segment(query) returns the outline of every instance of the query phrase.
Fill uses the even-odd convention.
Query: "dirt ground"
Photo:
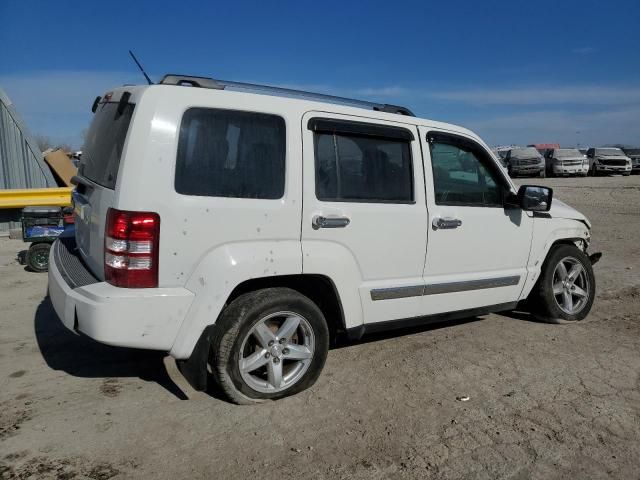
[[[578,208],[593,221],[593,251],[603,251],[603,259],[595,267],[599,290],[591,316],[576,325],[550,325],[536,322],[525,314],[494,315],[378,336],[330,351],[325,369],[315,387],[294,397],[258,406],[240,407],[202,393],[183,392],[162,354],[103,346],[64,330],[46,298],[46,275],[27,272],[15,259],[24,243],[0,238],[0,478],[86,478],[95,479],[128,478],[251,478],[272,479],[301,478],[381,479],[392,478],[540,478],[640,478],[640,176],[542,180],[555,188],[555,196]]]

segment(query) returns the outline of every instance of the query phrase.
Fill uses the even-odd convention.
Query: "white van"
[[[581,321],[591,309],[596,288],[592,265],[600,254],[587,256],[591,226],[583,215],[552,197],[550,188],[534,186],[516,188],[483,141],[465,128],[415,117],[406,108],[255,85],[170,75],[156,85],[119,87],[97,98],[73,196],[76,215],[75,236],[62,236],[52,247],[48,289],[56,312],[68,328],[106,344],[166,351],[178,360],[183,372],[196,388],[204,389],[212,376],[234,403],[249,403],[291,395],[312,385],[319,376],[332,341],[341,334],[355,340],[368,332],[512,309],[525,299],[539,317],[556,322]]]

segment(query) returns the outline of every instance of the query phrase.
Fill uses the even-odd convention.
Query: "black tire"
[[[51,244],[49,243],[43,242],[41,243],[35,243],[31,245],[26,254],[25,262],[30,270],[40,273],[48,271],[49,255]]]
[[[631,174],[631,172],[627,172],[623,173],[623,176],[630,176]]]
[[[251,404],[277,399],[296,394],[312,386],[320,375],[328,353],[329,343],[329,333],[326,321],[320,309],[310,299],[296,291],[288,288],[269,288],[241,295],[227,306],[218,320],[211,341],[211,350],[209,365],[220,388],[232,402],[239,404]],[[273,393],[266,393],[255,390],[243,379],[240,371],[239,362],[242,355],[241,349],[242,343],[254,326],[268,315],[281,311],[291,312],[301,316],[308,322],[313,332],[315,347],[309,366],[300,379],[287,389]]]
[[[546,177],[546,173],[545,170],[541,170],[539,174],[539,178],[544,178]]]
[[[528,302],[534,314],[539,318],[549,323],[570,323],[582,320],[587,316],[591,309],[595,297],[596,283],[591,262],[585,253],[574,245],[560,244],[552,247],[547,256],[542,266],[541,274],[529,297]],[[584,270],[586,280],[589,286],[587,298],[582,308],[572,316],[560,308],[553,291],[554,272],[560,261],[568,257],[577,260]]]

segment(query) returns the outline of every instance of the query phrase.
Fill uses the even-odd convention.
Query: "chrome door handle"
[[[312,225],[314,229],[327,228],[343,228],[350,224],[350,219],[346,217],[325,217],[321,215],[315,215],[312,220]]]
[[[443,229],[454,229],[459,227],[463,224],[461,220],[449,217],[435,217],[432,222],[432,227],[433,225],[434,230]]]

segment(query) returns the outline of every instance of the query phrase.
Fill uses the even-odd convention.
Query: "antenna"
[[[153,83],[137,59],[134,54],[130,49],[129,53],[133,60],[136,64],[144,76],[147,81],[149,85],[152,85]]]

